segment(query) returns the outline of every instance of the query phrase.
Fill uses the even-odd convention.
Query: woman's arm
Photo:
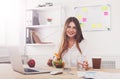
[[[83,68],[86,70],[90,69],[89,68],[89,64],[87,60],[88,60],[87,57],[87,51],[88,53],[87,48],[87,40],[86,39],[84,40],[80,43],[80,45],[82,52],[83,65]]]

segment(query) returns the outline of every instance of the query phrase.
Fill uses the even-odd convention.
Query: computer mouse
[[[52,75],[63,74],[63,72],[61,71],[51,71],[50,74]]]

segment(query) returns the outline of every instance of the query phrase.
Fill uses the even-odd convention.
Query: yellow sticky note
[[[82,18],[82,15],[78,15],[77,18],[80,19]]]
[[[85,7],[83,8],[82,9],[83,12],[87,12],[88,10],[89,9]]]
[[[96,28],[96,24],[92,24],[91,26],[92,28]]]
[[[80,23],[80,26],[83,27],[84,27],[84,23]]]
[[[108,10],[108,7],[107,6],[103,6],[101,7],[102,11],[104,11]]]
[[[97,26],[98,28],[102,28],[102,24],[100,23],[98,23]]]

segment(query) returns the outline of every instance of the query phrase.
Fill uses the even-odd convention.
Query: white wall
[[[97,55],[97,56],[101,55],[108,56],[106,55],[113,56],[111,55],[117,56],[119,55],[120,57],[120,48],[119,50],[120,44],[120,38],[119,33],[120,33],[119,29],[120,29],[119,25],[120,11],[119,9],[120,5],[119,6],[120,1],[118,0],[64,0],[66,1],[60,0],[43,0],[45,1],[41,0],[42,1],[38,0],[28,0],[27,3],[27,7],[35,7],[40,4],[42,4],[46,2],[52,2],[56,5],[59,4],[63,5],[63,6],[65,10],[65,14],[66,18],[73,15],[73,8],[74,6],[93,5],[108,4],[112,5],[111,6],[111,31],[105,31],[89,32],[83,32],[85,39],[87,39],[88,43],[88,54],[91,55]]]
[[[6,19],[7,17],[7,22],[2,19],[0,19],[3,23],[1,24],[0,25],[3,25],[9,29],[6,29],[6,36],[4,35],[1,37],[5,37],[6,42],[4,43],[8,46],[15,45],[21,45],[22,49],[24,49],[24,38],[23,40],[25,33],[25,9],[29,7],[29,8],[34,7],[35,7],[40,4],[47,2],[52,2],[56,5],[59,4],[63,5],[63,6],[65,10],[65,13],[66,19],[69,15],[70,17],[73,13],[73,7],[77,5],[79,6],[84,5],[89,5],[106,4],[110,4],[111,6],[111,31],[87,32],[85,32],[83,33],[86,40],[87,38],[88,42],[88,46],[89,46],[87,50],[90,55],[112,55],[119,55],[120,57],[120,48],[119,50],[120,44],[120,40],[119,33],[120,33],[119,29],[120,29],[119,25],[120,11],[119,9],[120,5],[119,6],[120,1],[118,0],[25,0],[14,0],[7,2],[9,1],[5,0],[0,3],[0,9],[2,10],[1,12],[5,11]],[[0,17],[5,18],[2,16],[4,13],[0,15]],[[56,40],[58,40],[57,38]],[[41,49],[40,51],[42,51]],[[3,4],[5,5],[2,5]]]

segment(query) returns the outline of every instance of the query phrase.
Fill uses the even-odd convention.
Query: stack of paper
[[[96,71],[78,71],[77,73],[79,78],[80,77],[87,78],[96,79],[120,79],[120,73],[112,73],[108,72]]]

